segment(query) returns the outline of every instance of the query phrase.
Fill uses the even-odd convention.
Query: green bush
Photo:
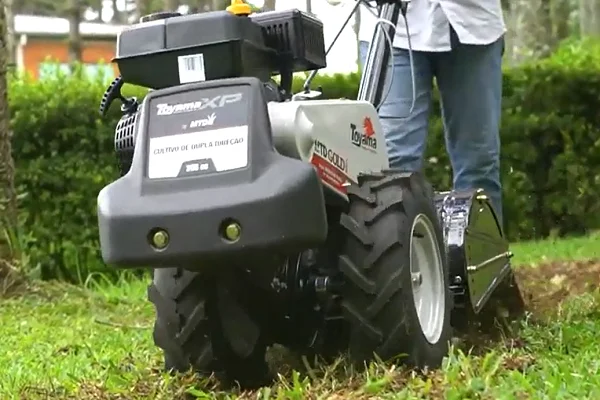
[[[26,250],[35,270],[39,272],[41,278],[59,278],[69,280],[83,280],[90,272],[105,270],[98,256],[98,235],[95,203],[99,190],[117,176],[116,162],[113,154],[113,129],[119,117],[118,107],[114,106],[108,118],[102,120],[98,113],[99,102],[106,86],[100,81],[57,75],[56,79],[33,81],[26,78],[15,78],[10,81],[9,97],[13,135],[13,154],[15,159],[17,188],[24,196],[20,203],[20,216],[22,221],[21,244]]]
[[[564,44],[551,58],[505,71],[504,112],[502,123],[502,160],[506,230],[512,240],[542,237],[552,234],[577,233],[600,227],[600,102],[600,47],[594,43],[569,42]],[[92,272],[105,270],[99,256],[96,210],[96,196],[102,187],[118,176],[113,151],[113,131],[119,116],[118,106],[114,106],[107,118],[101,119],[97,110],[105,86],[102,82],[73,77],[58,76],[54,79],[39,81],[17,78],[11,79],[9,97],[12,112],[13,144],[19,192],[26,194],[21,203],[22,243],[43,278],[82,280]],[[428,175],[438,189],[451,187],[451,171],[443,143],[442,125],[437,111],[433,116],[426,157]],[[356,98],[359,74],[317,76],[313,87],[322,86],[326,98]],[[129,88],[128,93],[143,97],[144,89]],[[301,79],[295,79],[295,89],[300,91]]]

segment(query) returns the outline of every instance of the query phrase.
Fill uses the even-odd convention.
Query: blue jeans
[[[502,93],[502,76],[501,65],[504,43],[503,37],[493,44],[481,46],[459,44],[456,34],[452,32],[452,52],[413,52],[416,86],[416,100],[412,114],[408,116],[413,97],[408,50],[394,49],[394,74],[392,87],[379,112],[386,139],[391,168],[418,171],[422,169],[432,97],[433,80],[435,76],[441,97],[446,146],[453,171],[453,185],[456,190],[483,188],[487,193],[502,225],[502,202],[500,176],[500,148],[499,129]],[[364,65],[368,49],[368,42],[360,42],[361,65]]]

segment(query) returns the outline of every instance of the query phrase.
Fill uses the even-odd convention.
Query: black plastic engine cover
[[[512,255],[509,250],[509,243],[504,237],[501,227],[489,200],[483,190],[461,191],[442,192],[436,194],[436,204],[442,224],[447,252],[449,259],[451,287],[459,303],[470,303],[475,313],[479,312],[496,288],[510,271],[510,265],[509,260]]]
[[[132,25],[123,30],[118,36],[115,61],[124,80],[128,83],[155,89],[170,87],[191,82],[246,76],[257,77],[264,81],[268,80],[276,66],[276,52],[266,46],[262,27],[249,18],[236,16],[226,11],[210,12],[171,17]]]
[[[321,244],[327,236],[327,225],[322,186],[311,164],[279,155],[273,148],[269,118],[262,84],[257,78],[234,78],[223,80],[197,83],[150,92],[143,101],[136,126],[137,134],[131,169],[126,175],[105,187],[98,196],[98,214],[102,255],[105,262],[122,267],[183,265],[201,268],[205,263],[220,259],[242,258],[259,253],[291,253]],[[234,220],[241,224],[242,235],[235,243],[225,241],[220,233],[223,221]],[[171,241],[164,250],[155,250],[150,244],[149,236],[158,228],[166,230]]]

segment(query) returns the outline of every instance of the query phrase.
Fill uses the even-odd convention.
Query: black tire
[[[269,368],[265,358],[267,344],[259,341],[248,357],[240,357],[233,351],[224,334],[217,306],[216,283],[203,274],[178,268],[154,269],[153,283],[148,287],[148,298],[155,305],[156,315],[153,335],[155,344],[163,350],[165,367],[167,371],[184,372],[193,371],[206,375],[214,374],[226,383],[237,384],[245,388],[252,388],[264,385],[270,382]]]
[[[342,216],[341,225],[346,229],[347,238],[339,259],[339,267],[346,280],[342,290],[342,307],[345,317],[350,323],[349,353],[352,360],[361,363],[372,361],[376,357],[386,362],[398,357],[400,362],[412,367],[423,368],[437,368],[447,354],[452,332],[450,321],[452,298],[449,288],[448,265],[439,218],[433,200],[433,189],[419,173],[386,172],[378,174],[360,176],[358,184],[348,189],[350,203],[348,213]],[[410,263],[410,239],[413,222],[422,213],[431,223],[443,266],[443,292],[444,308],[443,323],[438,340],[432,344],[426,338],[420,325],[413,297]]]

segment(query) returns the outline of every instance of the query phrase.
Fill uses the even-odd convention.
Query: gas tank
[[[319,100],[291,101],[282,103],[270,102],[268,106],[274,145],[279,154],[305,161],[313,164],[325,186],[340,196],[346,198],[346,187],[352,182],[356,182],[360,173],[378,172],[389,168],[388,155],[382,128],[376,110],[371,103],[364,101],[335,99],[337,100]]]

